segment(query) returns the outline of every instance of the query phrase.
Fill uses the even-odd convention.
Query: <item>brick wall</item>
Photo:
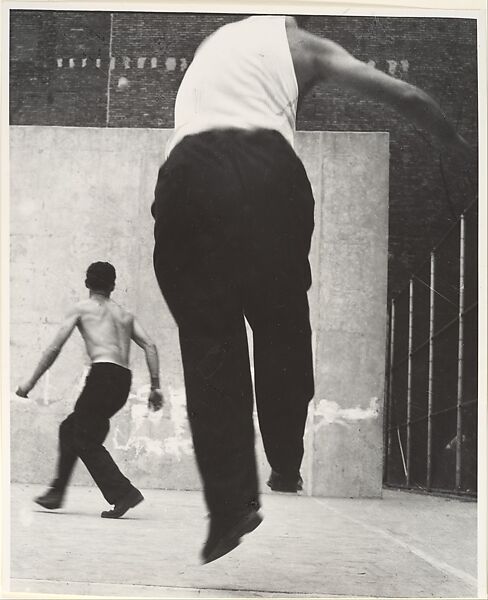
[[[174,98],[180,81],[200,41],[220,25],[238,19],[241,15],[118,12],[24,11],[10,11],[10,123],[17,125],[103,126],[118,127],[172,127]],[[298,113],[298,128],[305,130],[389,131],[391,135],[390,228],[390,293],[402,287],[412,269],[422,261],[453,220],[476,197],[477,185],[474,165],[435,148],[430,139],[389,109],[365,100],[359,100],[338,90],[318,86],[303,102]],[[434,96],[472,145],[477,143],[477,103],[476,20],[441,18],[394,18],[319,16],[312,18],[307,27],[313,32],[333,38],[362,60],[374,62],[377,68],[421,87]],[[130,86],[121,90],[117,85],[120,76],[128,77]]]

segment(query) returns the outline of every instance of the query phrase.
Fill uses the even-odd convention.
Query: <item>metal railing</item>
[[[478,340],[478,221],[477,204],[473,203],[462,215],[431,253],[430,258],[410,279],[408,287],[391,301],[389,313],[389,333],[385,417],[384,483],[391,486],[475,496],[477,492],[477,390],[478,368],[477,358]]]

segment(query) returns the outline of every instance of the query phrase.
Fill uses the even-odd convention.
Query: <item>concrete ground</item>
[[[230,554],[208,565],[199,564],[199,551],[205,537],[207,524],[201,494],[196,492],[143,490],[146,501],[118,520],[102,520],[98,513],[108,507],[96,488],[72,487],[63,510],[46,512],[31,501],[42,490],[41,486],[14,484],[11,489],[10,591],[55,595],[82,594],[97,596],[192,598],[197,597],[295,597],[300,595],[315,597],[473,597],[477,596],[476,577],[476,503],[385,490],[383,500],[331,499],[268,493],[262,496],[264,520],[261,526]]]

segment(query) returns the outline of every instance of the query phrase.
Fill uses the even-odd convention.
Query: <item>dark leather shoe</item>
[[[296,476],[290,477],[289,476],[285,477],[273,470],[272,469],[268,482],[267,480],[267,485],[274,491],[290,493],[295,493],[303,489],[303,480],[299,473]]]
[[[50,488],[46,493],[34,499],[36,503],[44,508],[51,510],[57,509],[61,507],[63,503],[63,499],[64,493],[61,491],[54,488]]]
[[[223,556],[236,548],[239,544],[242,536],[253,531],[262,523],[262,518],[255,509],[251,511],[233,521],[221,522],[214,519],[210,524],[210,530],[208,538],[202,551],[202,561],[204,564],[209,563]]]
[[[115,504],[113,509],[108,511],[104,511],[100,514],[102,518],[113,518],[111,519],[119,518],[125,514],[129,509],[134,507],[140,503],[145,499],[142,494],[137,488],[133,488],[120,500]]]

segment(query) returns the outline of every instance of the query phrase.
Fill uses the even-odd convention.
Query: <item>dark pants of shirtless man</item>
[[[313,397],[311,335],[307,294],[311,279],[308,257],[313,226],[313,195],[303,165],[289,145],[279,133],[266,130],[255,132],[230,130],[208,132],[185,137],[175,148],[160,170],[152,209],[155,220],[154,267],[162,293],[178,325],[189,416],[197,462],[203,481],[206,501],[213,519],[231,519],[259,506],[254,445],[253,396],[244,314],[253,330],[256,404],[265,451],[272,469],[283,476],[297,479],[303,454],[303,436],[309,400]]]
[[[109,431],[109,419],[125,405],[130,390],[131,380],[131,371],[113,363],[95,363],[91,367],[83,389],[77,401],[73,412],[61,423],[59,430],[59,453],[56,478],[50,486],[62,500],[74,468],[77,458],[81,459],[109,504],[118,504],[121,499],[132,494],[135,498],[141,494],[121,472],[108,452],[102,445]],[[101,516],[113,516],[108,511]]]

